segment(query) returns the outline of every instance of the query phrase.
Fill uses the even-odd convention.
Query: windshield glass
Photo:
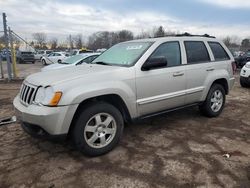
[[[93,61],[92,63],[101,63],[107,65],[127,66],[131,66],[135,64],[136,62],[150,46],[151,46],[152,42],[128,42],[124,43],[121,43],[114,46],[109,49],[102,54]]]
[[[76,63],[85,58],[85,56],[81,55],[76,55],[65,59],[62,63],[65,64],[72,64]]]

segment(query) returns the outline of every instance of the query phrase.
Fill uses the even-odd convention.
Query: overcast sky
[[[227,35],[231,36],[236,35],[242,38],[250,36],[250,0],[88,0],[19,0],[0,0],[0,13],[5,12],[7,15],[8,23],[15,32],[26,38],[31,39],[31,34],[35,32],[46,32],[51,37],[56,36],[61,39],[65,38],[70,34],[76,34],[81,33],[85,36],[89,36],[93,32],[106,30],[110,31],[114,31],[123,29],[127,29],[137,33],[150,30],[154,27],[162,25],[167,30],[186,32],[197,34],[202,34],[206,33],[220,37]],[[0,20],[0,30],[2,30],[2,20]]]

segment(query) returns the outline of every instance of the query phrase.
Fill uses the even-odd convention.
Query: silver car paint
[[[58,107],[55,108],[43,107],[33,104],[27,107],[21,105],[18,95],[14,101],[14,105],[17,110],[21,112],[23,120],[39,125],[51,134],[63,134],[67,133],[75,111],[80,103],[85,100],[93,97],[110,94],[115,94],[121,97],[127,107],[131,117],[134,118],[144,115],[162,110],[176,107],[195,102],[204,101],[211,86],[214,81],[222,78],[227,80],[230,90],[232,87],[234,80],[231,64],[234,58],[222,42],[221,44],[230,56],[230,60],[222,62],[215,62],[213,55],[207,45],[212,62],[208,63],[193,65],[187,65],[186,56],[183,41],[189,40],[196,41],[218,41],[217,39],[194,37],[166,37],[168,38],[148,39],[138,41],[150,41],[154,42],[152,45],[137,62],[133,67],[121,67],[90,64],[83,65],[79,67],[69,67],[63,69],[33,74],[25,80],[37,86],[52,86],[55,91],[62,91],[63,95]],[[146,71],[142,71],[141,68],[144,63],[156,48],[161,44],[169,41],[179,41],[181,48],[182,66]],[[43,117],[50,116],[51,122],[44,123],[42,119],[38,121],[40,113],[33,114],[41,109]],[[213,66],[214,71],[206,71]],[[174,76],[179,73],[181,76]],[[56,114],[53,119],[54,112]]]

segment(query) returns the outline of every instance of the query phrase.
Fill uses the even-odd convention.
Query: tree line
[[[63,41],[59,41],[59,39],[55,37],[49,39],[46,33],[41,32],[37,32],[32,34],[32,41],[28,43],[36,49],[53,49],[62,50],[71,48],[72,49],[76,48],[78,49],[83,48],[87,48],[92,50],[96,50],[102,48],[108,48],[117,43],[135,39],[151,38],[158,37],[172,36],[181,33],[177,31],[172,31],[166,30],[163,26],[159,26],[147,31],[142,31],[138,34],[135,35],[132,31],[127,30],[113,31],[102,31],[96,32],[90,35],[87,39],[83,38],[82,34],[70,35]],[[223,40],[224,42],[229,48],[237,50],[241,50],[245,51],[250,50],[250,37],[242,40],[238,37],[226,36]],[[0,36],[0,48],[4,48],[4,38]],[[17,47],[22,43],[15,37],[15,43]]]

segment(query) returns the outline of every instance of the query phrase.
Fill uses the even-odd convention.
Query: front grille
[[[23,104],[28,105],[33,104],[31,103],[35,100],[35,96],[37,91],[37,87],[26,83],[23,83],[21,87],[20,94],[20,99]]]

